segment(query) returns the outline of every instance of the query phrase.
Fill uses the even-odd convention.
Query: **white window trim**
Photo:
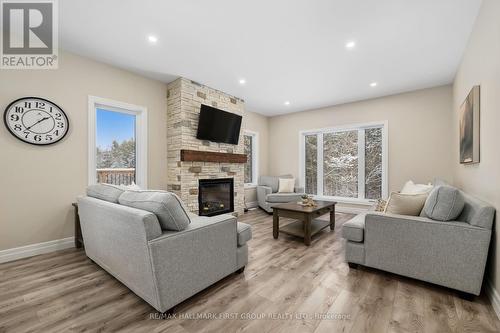
[[[135,132],[136,140],[136,184],[143,189],[148,189],[148,167],[147,163],[148,149],[148,130],[147,108],[142,106],[135,105],[104,98],[89,95],[88,98],[88,185],[96,184],[96,112],[97,108],[103,108],[107,110],[130,114],[136,116]]]
[[[245,188],[252,188],[257,186],[259,174],[259,133],[255,131],[248,130],[244,130],[244,135],[251,136],[252,138],[252,177],[252,182],[250,183],[245,183]]]
[[[382,198],[388,197],[388,144],[388,120],[380,121],[364,123],[349,124],[340,126],[299,131],[299,164],[300,186],[305,189],[305,136],[310,135],[317,134],[317,146],[318,144],[317,158],[318,162],[323,160],[323,152],[322,145],[323,136],[318,134],[332,133],[337,132],[365,129],[376,127],[382,127]],[[358,179],[358,198],[352,198],[329,196],[319,195],[315,195],[314,198],[320,200],[333,200],[344,203],[363,204],[372,204],[375,200],[363,198],[364,190],[364,172],[357,171],[362,174]],[[318,182],[317,187],[318,193],[323,193],[323,163],[318,163]],[[361,135],[362,131],[358,131],[358,148],[362,143],[364,148],[364,136]],[[364,164],[364,156],[359,156],[358,163]],[[358,167],[358,170],[363,170],[364,168]]]

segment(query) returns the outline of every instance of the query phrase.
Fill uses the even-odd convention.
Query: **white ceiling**
[[[63,49],[168,82],[182,76],[245,99],[247,110],[267,115],[274,115],[332,105],[445,84],[452,82],[482,0],[209,0],[70,0],[64,0],[60,3],[60,27],[61,45]],[[345,43],[352,40],[357,42],[353,50],[346,50]],[[148,40],[149,35],[157,36],[158,42],[153,46]],[[243,87],[238,81],[242,78],[247,80]],[[378,82],[377,87],[370,87],[370,82]],[[284,101],[291,101],[289,106],[284,105]]]

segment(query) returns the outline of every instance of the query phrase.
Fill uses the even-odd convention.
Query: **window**
[[[89,184],[104,183],[119,185],[130,185],[134,183],[143,188],[147,188],[147,110],[142,107],[90,96],[89,101]]]
[[[318,194],[317,189],[317,135],[316,134],[312,135],[305,135],[305,187],[306,193],[313,194]]]
[[[307,131],[301,132],[301,172],[303,184],[307,193],[321,197],[342,199],[346,201],[356,202],[373,200],[387,196],[386,174],[387,170],[386,155],[387,151],[386,136],[387,123],[373,123],[363,125]]]
[[[258,177],[258,133],[246,130],[244,133],[244,152],[247,157],[247,161],[244,167],[244,181],[246,185],[256,185]]]
[[[358,197],[358,168],[359,164],[358,157],[358,131],[354,130],[340,132],[326,133],[323,134],[323,195],[327,196],[342,197]]]

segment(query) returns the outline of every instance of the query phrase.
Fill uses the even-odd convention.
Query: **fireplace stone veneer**
[[[198,140],[196,136],[201,103],[243,116],[243,124],[245,123],[244,110],[244,101],[240,99],[184,78],[180,78],[167,85],[167,188],[178,195],[192,213],[199,214],[199,180],[232,178],[234,183],[234,215],[243,214],[244,208],[244,163],[197,161],[181,161],[181,150],[185,150],[220,153],[237,154],[243,154],[243,131],[240,132],[239,143],[235,145]]]

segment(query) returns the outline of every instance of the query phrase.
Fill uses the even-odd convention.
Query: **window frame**
[[[259,171],[258,162],[259,164],[259,133],[255,131],[249,130],[244,130],[243,135],[252,137],[252,182],[250,183],[246,183],[243,185],[247,188],[249,188],[256,187],[258,183]]]
[[[311,135],[317,135],[317,194],[313,195],[315,199],[324,200],[333,200],[344,203],[363,204],[371,205],[375,200],[365,198],[365,139],[364,130],[372,128],[382,128],[382,192],[381,194],[384,199],[388,197],[388,120],[380,121],[365,123],[360,123],[324,128],[299,131],[299,164],[300,186],[305,189],[305,137]],[[351,131],[358,130],[358,197],[354,198],[323,195],[323,187],[324,183],[323,172],[323,134]]]
[[[148,165],[147,161],[148,151],[148,129],[147,108],[143,106],[139,106],[109,99],[89,95],[88,98],[88,185],[92,185],[97,183],[96,174],[96,133],[97,109],[100,108],[111,111],[134,115],[136,118],[135,129],[136,151],[136,184],[143,189],[147,189],[148,185]]]

